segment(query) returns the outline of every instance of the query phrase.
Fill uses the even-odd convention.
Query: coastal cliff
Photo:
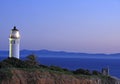
[[[43,71],[42,71],[38,69],[34,70],[31,70],[19,69],[14,68],[10,70],[12,74],[12,77],[8,79],[8,78],[5,79],[1,81],[1,84],[120,84],[120,83],[117,83],[117,80],[116,80],[112,78],[100,79],[102,78],[96,77],[87,77],[77,76],[60,73],[53,72]]]
[[[21,60],[14,58],[9,58],[4,60],[0,62],[0,84],[120,84],[120,83],[119,79],[115,78],[116,77],[105,76],[100,73],[96,71],[93,71],[92,74],[89,70],[79,69],[75,71],[72,71],[58,67],[54,66],[48,66],[42,65],[38,63],[33,55],[31,56],[29,56],[27,60]]]

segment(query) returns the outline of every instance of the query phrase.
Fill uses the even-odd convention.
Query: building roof
[[[18,31],[18,30],[15,25],[13,29],[11,30],[13,31]]]

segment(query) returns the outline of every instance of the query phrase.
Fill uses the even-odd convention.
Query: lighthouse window
[[[15,41],[12,42],[15,44]]]

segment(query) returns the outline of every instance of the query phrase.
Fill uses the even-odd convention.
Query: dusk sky
[[[1,28],[0,35],[0,50],[8,50],[9,48],[9,39],[8,39],[10,32],[11,29],[15,26],[20,30],[21,38],[21,49],[38,50],[45,49],[59,51],[79,52],[94,53],[120,53],[120,0],[0,0],[0,30]]]

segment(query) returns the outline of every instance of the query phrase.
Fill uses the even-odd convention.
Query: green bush
[[[93,70],[92,73],[94,75],[102,75],[99,71]]]
[[[19,68],[32,68],[39,67],[39,63],[36,61],[36,57],[34,55],[30,55],[26,58],[28,59],[24,61],[13,57],[12,58],[8,58],[0,62],[0,68],[12,68],[10,67]]]
[[[88,70],[80,69],[76,69],[78,70],[72,72],[75,74],[80,74],[87,75],[91,75],[91,72]]]
[[[37,67],[35,68],[39,67],[40,64],[37,62],[36,56],[32,54],[32,55],[27,56],[27,59],[24,61],[27,66],[26,67],[30,68],[35,67],[33,68]]]
[[[6,59],[1,62],[0,63],[1,68],[5,68],[16,67],[21,67],[19,68],[23,67],[24,63],[23,61],[16,58],[8,58]]]
[[[65,71],[61,68],[56,66],[50,66],[49,69],[56,71],[64,72],[62,71]]]

